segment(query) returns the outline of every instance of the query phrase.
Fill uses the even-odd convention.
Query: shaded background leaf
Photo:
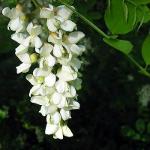
[[[142,48],[142,55],[144,60],[146,64],[146,65],[150,65],[150,35],[148,35],[144,41]]]

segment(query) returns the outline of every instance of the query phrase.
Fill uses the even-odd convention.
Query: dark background
[[[143,107],[139,101],[139,92],[144,85],[149,85],[150,80],[139,73],[137,69],[125,56],[104,44],[100,36],[86,25],[79,19],[75,17],[78,24],[79,29],[85,32],[88,39],[86,43],[88,46],[87,51],[84,55],[84,59],[88,62],[83,67],[82,71],[83,75],[83,87],[78,93],[78,98],[81,104],[81,109],[72,112],[72,118],[69,122],[69,126],[72,130],[74,134],[74,138],[64,138],[64,140],[55,140],[51,137],[44,134],[46,122],[44,118],[38,113],[39,109],[39,106],[32,104],[28,95],[30,89],[30,85],[25,79],[25,75],[17,75],[15,67],[20,63],[14,53],[15,48],[17,44],[10,40],[11,33],[8,31],[6,26],[9,21],[0,14],[0,150],[23,150],[27,149],[32,150],[108,150],[150,150],[150,109],[149,105]],[[105,0],[86,0],[88,1],[77,0],[75,6],[81,13],[85,15],[105,31],[106,33],[107,31],[103,18],[105,9],[107,5]],[[138,32],[134,31],[126,35],[126,37],[136,44],[137,53],[136,57],[139,62],[143,63],[141,58],[138,54],[138,50],[141,48],[141,44],[149,29],[149,23],[146,23]],[[3,7],[7,5],[6,1],[0,1],[0,7]],[[10,1],[10,5],[14,5],[14,3]],[[146,92],[150,94],[150,90]]]

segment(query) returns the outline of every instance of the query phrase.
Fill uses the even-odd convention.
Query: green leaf
[[[133,48],[133,44],[129,41],[125,40],[113,39],[107,39],[105,38],[103,39],[105,43],[106,43],[112,47],[118,50],[127,55],[131,52]]]
[[[136,129],[138,132],[143,133],[145,131],[146,125],[143,119],[138,119],[136,122]]]
[[[146,64],[146,65],[150,65],[150,35],[148,35],[144,41],[143,43],[142,50],[142,55],[144,60]]]
[[[143,21],[143,23],[148,23],[146,22],[150,21],[150,10],[147,6],[143,5],[142,5],[138,7],[137,8],[137,15],[136,24],[138,24],[138,23]]]
[[[60,0],[70,5],[72,5],[74,2],[74,0]]]
[[[147,133],[150,134],[150,122],[148,122],[147,127]]]
[[[150,0],[129,0],[132,2],[136,4],[136,5],[140,5],[149,4],[150,2]]]
[[[121,129],[122,134],[127,137],[134,138],[132,137],[136,136],[136,132],[131,128],[128,126],[123,126]]]
[[[131,31],[138,25],[138,30],[143,24],[144,23],[148,23],[146,22],[150,21],[150,9],[146,4],[150,3],[150,0],[130,0],[126,1],[120,0],[109,0],[108,2],[108,6],[105,12],[105,22],[109,30],[114,34],[125,34]]]
[[[110,0],[110,1],[107,8],[105,12],[105,22],[110,31],[114,34],[125,34],[133,30],[136,22],[136,8],[133,4],[129,3],[122,2],[124,1],[122,0]]]
[[[12,6],[12,7],[16,5],[17,4],[17,0],[5,0],[4,2],[3,0],[3,5],[9,7],[7,6]]]
[[[1,121],[6,118],[8,117],[8,108],[6,107],[4,107],[0,109],[0,121]]]

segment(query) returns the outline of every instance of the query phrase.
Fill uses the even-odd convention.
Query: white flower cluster
[[[44,7],[40,10],[38,18],[35,18],[30,22],[27,16],[24,14],[21,6],[17,4],[16,8],[4,8],[2,12],[4,16],[10,18],[10,21],[8,25],[8,29],[16,32],[11,36],[12,39],[20,44],[16,49],[15,53],[16,55],[22,63],[17,68],[17,73],[26,73],[30,70],[31,66],[35,67],[32,74],[28,74],[26,78],[33,86],[30,91],[29,95],[31,98],[31,102],[37,104],[41,106],[40,113],[44,116],[46,116],[47,123],[45,133],[49,135],[53,135],[54,138],[59,139],[63,139],[63,136],[69,137],[74,136],[66,123],[67,120],[71,118],[71,110],[79,109],[80,105],[77,101],[77,95],[76,90],[80,89],[81,85],[81,79],[78,79],[80,75],[78,71],[80,69],[82,62],[78,57],[82,55],[85,50],[85,46],[77,44],[85,35],[81,32],[77,31],[76,24],[69,19],[71,19],[72,11],[63,5],[61,6],[55,7],[51,5],[47,8]]]

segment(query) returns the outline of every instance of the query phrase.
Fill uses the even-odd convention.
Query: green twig
[[[140,73],[144,74],[145,76],[150,77],[150,73],[146,71],[146,69],[141,66],[131,55],[127,55],[128,59],[132,61],[133,64],[135,64],[135,66],[138,66],[136,67],[140,69]]]

